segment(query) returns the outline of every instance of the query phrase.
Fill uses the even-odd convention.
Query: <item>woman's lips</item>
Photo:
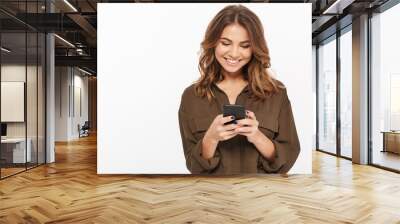
[[[224,58],[228,65],[230,65],[234,66],[238,64],[241,60],[237,59],[237,60],[230,59],[228,58]]]

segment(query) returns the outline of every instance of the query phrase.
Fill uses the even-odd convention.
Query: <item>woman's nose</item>
[[[238,47],[232,47],[229,52],[230,56],[234,59],[237,59],[235,58],[239,57],[240,54],[239,49]]]

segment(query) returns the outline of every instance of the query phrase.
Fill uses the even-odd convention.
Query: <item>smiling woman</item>
[[[245,28],[238,24],[236,23],[230,25],[225,28],[217,45],[215,50],[215,54],[216,58],[219,63],[223,67],[226,72],[233,73],[238,73],[235,75],[240,75],[237,68],[240,68],[247,64],[250,61],[252,54],[249,41],[248,34]]]
[[[270,57],[261,22],[257,16],[247,8],[241,5],[232,5],[224,8],[215,16],[208,26],[203,42],[201,43],[202,51],[199,62],[200,78],[196,83],[186,88],[182,96],[179,112],[179,122],[187,169],[194,174],[210,173],[217,174],[258,173],[287,173],[295,162],[300,152],[300,147],[291,107],[284,85],[272,76],[270,70]],[[235,104],[247,110],[245,119],[236,120],[234,116],[222,110],[223,105]]]

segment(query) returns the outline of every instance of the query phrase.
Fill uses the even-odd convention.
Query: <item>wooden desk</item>
[[[383,133],[383,152],[390,152],[398,154],[400,154],[400,131],[384,131],[380,133]]]

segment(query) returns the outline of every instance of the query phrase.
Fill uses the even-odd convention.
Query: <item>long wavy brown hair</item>
[[[231,5],[224,8],[212,19],[207,28],[204,39],[201,43],[201,53],[198,66],[201,76],[195,83],[195,92],[199,97],[207,97],[210,102],[215,96],[211,90],[212,85],[222,81],[224,78],[221,72],[222,68],[215,56],[215,49],[225,27],[231,24],[236,23],[244,27],[247,31],[249,35],[252,52],[252,58],[243,68],[244,79],[248,81],[251,92],[251,96],[259,100],[264,100],[269,96],[277,92],[284,87],[281,83],[274,79],[270,70],[271,65],[269,52],[264,35],[264,32],[262,24],[258,17],[249,9],[241,5]]]

